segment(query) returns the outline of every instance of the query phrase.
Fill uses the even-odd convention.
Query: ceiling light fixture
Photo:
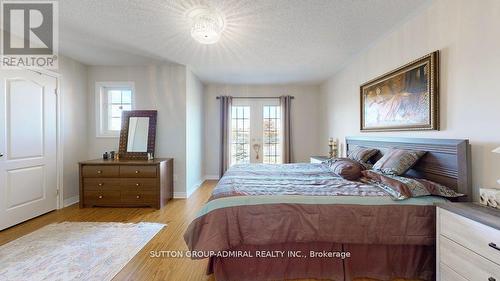
[[[225,26],[224,20],[221,14],[211,9],[207,8],[194,8],[187,14],[191,21],[191,35],[194,39],[200,43],[205,44],[213,44],[217,42],[220,38]]]

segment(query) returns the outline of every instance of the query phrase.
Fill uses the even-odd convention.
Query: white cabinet
[[[453,205],[458,206],[458,209],[437,207],[437,280],[469,280],[500,281],[500,230],[496,228],[497,222],[500,226],[500,213],[495,216],[495,212],[489,209],[481,216],[482,207],[478,207],[471,203],[447,203]],[[482,218],[477,221],[476,218]],[[468,212],[471,212],[470,217]],[[491,225],[486,225],[485,222]]]

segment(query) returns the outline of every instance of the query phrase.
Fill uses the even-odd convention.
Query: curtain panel
[[[220,155],[219,176],[222,177],[230,165],[230,161],[231,135],[231,118],[232,96],[219,96],[220,108],[220,138],[221,136],[220,145]]]
[[[291,136],[291,102],[293,97],[288,95],[286,96],[281,96],[280,99],[282,130],[282,157],[283,163],[292,163],[293,161],[292,149]]]

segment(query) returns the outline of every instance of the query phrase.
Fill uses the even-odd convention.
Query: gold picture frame
[[[378,131],[405,131],[428,130],[439,130],[439,51],[435,51],[381,76],[367,82],[360,86],[360,130],[363,132]]]

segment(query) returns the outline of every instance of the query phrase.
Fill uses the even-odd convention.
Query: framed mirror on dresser
[[[148,159],[148,153],[151,157],[154,156],[156,131],[157,114],[157,110],[135,110],[131,111],[122,111],[122,126],[120,134],[119,151],[119,155],[121,159],[146,160]]]
[[[158,209],[164,206],[173,196],[173,158],[153,158],[155,150],[156,122],[157,110],[138,110],[134,111],[122,111],[122,126],[120,137],[118,159],[101,159],[79,162],[80,182],[80,207],[149,207]]]

